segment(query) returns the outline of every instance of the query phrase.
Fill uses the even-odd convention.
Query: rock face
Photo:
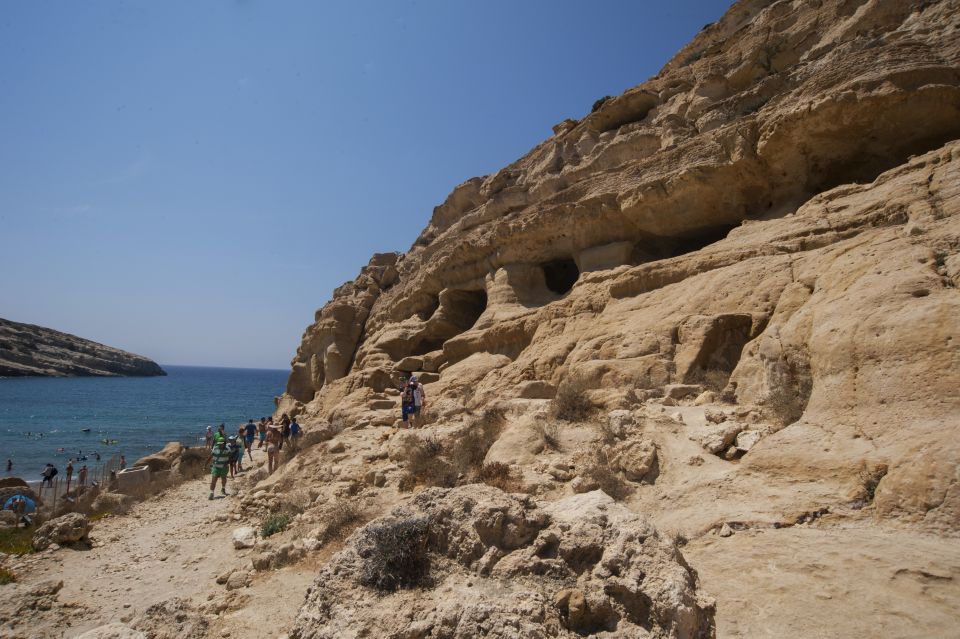
[[[949,539],[960,534],[960,0],[743,0],[706,28],[654,77],[622,95],[598,101],[583,118],[554,126],[554,135],[496,174],[466,180],[439,207],[408,253],[377,255],[317,313],[293,362],[278,412],[296,413],[309,429],[331,429],[372,454],[354,472],[350,449],[329,460],[330,476],[348,482],[381,471],[387,491],[439,480],[414,476],[409,459],[437,455],[448,462],[471,440],[488,470],[546,501],[601,489],[681,539],[713,596],[737,592],[717,608],[718,631],[731,636],[769,635],[775,621],[764,613],[781,605],[770,591],[732,582],[742,573],[766,574],[777,562],[810,555],[808,565],[834,563],[871,584],[893,583],[852,544],[828,561],[816,553],[816,526],[848,524],[839,538],[889,538],[893,563],[914,574],[907,552],[922,539]],[[697,584],[691,574],[673,581],[679,599],[664,601],[643,582],[617,603],[618,582],[600,558],[578,568],[537,540],[552,530],[560,545],[573,542],[546,507],[505,500],[494,520],[528,532],[533,537],[490,543],[474,514],[440,515],[428,490],[397,516],[426,553],[435,583],[416,597],[403,588],[381,597],[364,584],[364,552],[371,552],[357,536],[316,586],[298,621],[299,637],[351,636],[363,627],[371,636],[468,636],[468,628],[538,637],[536,633],[617,632],[643,627],[641,611],[650,610],[650,633],[702,632],[709,606],[692,603]],[[428,399],[420,435],[390,435],[400,411],[396,387],[401,376],[421,375]],[[504,416],[493,440],[480,447],[468,437],[454,441],[471,423],[468,417],[498,411]],[[916,598],[949,618],[960,571],[943,580],[941,594],[917,590]],[[852,589],[832,600],[831,624],[847,624],[858,604]],[[781,635],[831,634],[808,618],[780,628]],[[585,415],[557,422],[550,409],[577,398]],[[484,476],[466,466],[442,480],[453,486]],[[944,634],[932,616],[902,634]],[[750,550],[750,541],[763,530],[765,555]],[[435,539],[435,524],[466,545]],[[636,562],[672,563],[641,554]]]
[[[44,327],[14,322],[0,318],[0,377],[39,376],[161,376],[166,374],[160,366],[147,358]]]
[[[575,637],[589,634],[601,637],[667,637],[690,638],[714,636],[712,604],[698,597],[696,575],[688,568],[673,543],[661,537],[650,525],[598,491],[544,505],[485,486],[474,485],[450,490],[433,489],[422,492],[407,506],[362,528],[349,539],[346,547],[321,571],[299,615],[292,636],[298,639],[340,638],[370,636],[460,638],[477,637]]]

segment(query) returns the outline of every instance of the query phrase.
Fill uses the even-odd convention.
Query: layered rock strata
[[[57,377],[72,376],[161,376],[166,374],[158,364],[144,357],[48,328],[0,319],[0,377],[41,376]]]

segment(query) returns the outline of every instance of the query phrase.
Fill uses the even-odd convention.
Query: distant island
[[[44,376],[49,377],[92,376],[163,376],[167,373],[156,363],[144,357],[52,329],[34,325],[20,323],[0,318],[0,377]]]

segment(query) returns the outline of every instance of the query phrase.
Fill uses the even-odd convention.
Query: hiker
[[[414,394],[416,410],[416,414],[419,420],[423,422],[422,412],[425,406],[425,391],[423,385],[419,383],[417,376],[411,376],[410,381],[415,386]]]
[[[58,473],[57,468],[48,462],[42,474],[43,480],[43,484],[48,485],[52,487],[53,479]]]
[[[290,432],[289,427],[290,419],[287,413],[283,413],[280,421],[281,439],[279,445],[279,450],[282,450],[283,444],[289,440]]]
[[[126,463],[125,456],[121,454],[120,458],[119,467],[120,470],[125,470],[126,468]]]
[[[243,468],[242,467],[243,455],[245,444],[244,424],[240,424],[238,428],[238,432],[235,439],[236,443],[236,462],[237,472],[242,472]]]
[[[236,436],[230,436],[228,441],[227,448],[229,452],[228,461],[229,472],[231,478],[235,478],[237,469],[237,459],[239,446],[236,440]]]
[[[69,459],[65,469],[67,481],[66,482],[66,491],[69,492],[73,473],[74,468],[73,466],[72,459],[73,458]]]
[[[259,422],[257,426],[258,433],[259,437],[258,449],[265,447],[266,429],[266,418],[262,417]]]
[[[298,440],[302,433],[301,428],[295,417],[294,416],[291,420],[289,427],[290,429],[290,441],[291,445],[295,450],[298,446]]]
[[[251,461],[252,461],[252,449],[257,430],[257,427],[253,420],[254,419],[249,419],[244,429],[245,434],[244,441],[246,451],[248,454]]]
[[[208,460],[211,464],[211,478],[209,500],[214,499],[214,491],[218,479],[221,480],[221,493],[225,498],[226,492],[225,490],[227,481],[228,467],[230,456],[230,452],[227,448],[225,439],[221,438],[215,438],[214,445],[209,456]]]
[[[416,419],[423,406],[424,399],[424,395],[422,387],[418,382],[416,376],[411,376],[402,392],[402,415],[404,424],[411,428],[416,426]]]
[[[278,459],[280,447],[282,440],[282,436],[280,427],[270,424],[267,428],[266,443],[267,441],[268,467],[268,474],[272,474],[278,465]]]
[[[207,426],[205,436],[205,446],[208,450],[212,448],[213,442],[213,433],[212,426]]]
[[[78,473],[78,487],[85,487],[87,479],[88,473],[88,469],[86,465],[83,465],[80,469]]]

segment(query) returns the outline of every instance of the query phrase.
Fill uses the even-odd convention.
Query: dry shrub
[[[559,452],[562,448],[560,440],[560,432],[558,423],[551,422],[537,422],[534,427],[537,433],[542,440],[547,449]]]
[[[690,384],[698,384],[709,390],[719,393],[723,391],[729,382],[730,373],[722,370],[714,369],[698,369],[691,374],[688,378]]]
[[[336,500],[333,505],[324,511],[324,518],[326,525],[319,541],[324,544],[335,539],[343,538],[365,519],[366,512],[362,505],[354,500],[341,498]]]
[[[593,482],[609,496],[620,501],[630,495],[633,491],[632,487],[615,471],[610,466],[608,455],[606,449],[598,449],[593,456],[588,459],[580,474],[585,478]]]
[[[565,421],[574,422],[585,421],[596,408],[589,396],[587,384],[581,377],[573,377],[561,383],[554,398],[551,402],[551,412],[554,417]]]
[[[425,584],[429,575],[430,564],[427,549],[429,534],[429,519],[425,517],[416,517],[366,526],[361,532],[357,541],[357,553],[362,560],[362,564],[358,580],[362,585],[388,592],[404,588],[414,588]]]
[[[478,479],[485,484],[498,488],[506,492],[523,492],[523,486],[520,474],[511,466],[507,464],[499,462],[491,462],[482,465],[478,473]]]
[[[775,420],[779,422],[781,426],[787,426],[799,420],[806,409],[812,390],[812,379],[807,358],[797,354],[788,354],[784,359],[783,363],[773,371],[771,389],[763,400],[763,404],[772,414]]]
[[[442,457],[443,449],[442,445],[433,433],[422,437],[422,444],[414,449],[406,461],[406,468],[415,480],[429,486],[446,487],[451,487],[455,485],[458,474],[455,468]]]

